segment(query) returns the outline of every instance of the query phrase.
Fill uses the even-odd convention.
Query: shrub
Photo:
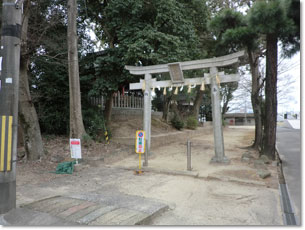
[[[198,126],[198,120],[193,116],[191,116],[187,118],[187,120],[186,125],[188,129],[190,129],[195,130]]]
[[[182,119],[178,116],[175,114],[173,118],[172,117],[171,122],[172,126],[178,130],[180,130],[184,127],[184,123]]]
[[[91,136],[87,134],[86,134],[82,136],[81,141],[82,139],[82,144],[87,147],[91,144],[92,140]]]
[[[111,136],[111,133],[109,129],[106,126],[103,115],[99,112],[93,109],[89,109],[84,112],[84,123],[86,131],[94,141],[100,142],[104,142],[102,141],[105,140],[105,132],[107,128],[108,137],[110,140]]]

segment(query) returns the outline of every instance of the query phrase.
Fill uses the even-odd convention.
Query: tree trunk
[[[248,53],[251,72],[252,80],[251,101],[254,114],[255,122],[255,138],[252,147],[258,150],[262,143],[262,131],[263,133],[262,127],[263,129],[262,120],[262,113],[261,109],[262,99],[260,95],[260,84],[259,65],[258,58],[253,52],[248,49]]]
[[[192,116],[194,116],[197,120],[199,113],[200,107],[202,103],[204,91],[201,91],[199,87],[196,88],[197,92],[196,97],[194,103],[192,112]]]
[[[168,122],[169,116],[170,104],[172,96],[173,95],[165,95],[164,97],[163,108],[163,112],[162,119],[166,121],[167,122]]]
[[[27,69],[29,61],[26,57],[21,57],[20,64],[20,71],[19,94],[19,117],[23,132],[24,147],[25,147],[27,158],[29,160],[37,160],[44,155],[44,150],[43,145],[38,118],[34,105],[32,102],[30,93],[29,88],[28,77],[28,73]]]
[[[18,125],[18,131],[17,144],[17,148],[25,147],[24,146],[24,139],[23,130],[22,126],[20,122],[20,118],[19,120]]]
[[[223,101],[222,114],[222,116],[224,116],[228,110],[228,105],[230,101],[231,100],[227,100],[228,97],[226,95],[223,97],[225,97]]]
[[[22,34],[21,38],[22,44],[21,48],[20,69],[19,92],[19,118],[23,133],[23,140],[26,153],[28,160],[36,160],[44,155],[44,150],[43,145],[38,118],[34,105],[31,98],[29,87],[28,73],[29,57],[27,54],[27,35],[28,29],[29,9],[27,9],[24,15],[22,27]]]
[[[255,93],[254,92],[253,96],[251,92],[251,97],[252,107],[254,112],[255,124],[255,137],[254,142],[252,146],[253,148],[258,149],[262,145],[262,141],[263,127],[262,121],[261,100],[262,100],[260,96]]]
[[[267,34],[267,44],[266,67],[266,76],[265,99],[265,116],[264,131],[263,150],[263,154],[274,160],[275,158],[276,129],[277,115],[277,57],[278,53],[277,42],[277,36],[274,34]]]
[[[109,96],[107,96],[105,104],[105,112],[104,114],[106,123],[109,125],[111,122],[112,107],[113,103],[111,102],[113,102],[113,98],[114,92],[111,92]]]
[[[77,5],[76,0],[68,0],[68,31],[67,35],[68,45],[68,56],[69,82],[70,104],[70,138],[82,138],[86,134],[83,123],[81,105],[80,87],[78,58],[77,39],[76,19],[77,17]]]

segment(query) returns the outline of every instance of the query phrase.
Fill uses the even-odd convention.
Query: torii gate
[[[220,87],[220,83],[225,83],[239,80],[239,74],[233,74],[227,75],[222,72],[218,73],[218,67],[222,67],[232,65],[239,62],[239,58],[244,57],[244,51],[240,51],[229,55],[207,59],[173,63],[159,65],[145,66],[125,66],[125,69],[129,70],[130,73],[134,75],[145,75],[144,81],[141,78],[140,83],[130,83],[130,90],[134,90],[143,89],[144,93],[144,114],[143,123],[145,134],[146,132],[147,145],[145,157],[145,164],[147,167],[147,157],[151,144],[151,88],[180,87],[187,85],[202,85],[204,89],[204,84],[211,84],[212,112],[214,135],[214,141],[215,155],[211,160],[211,162],[224,163],[230,163],[229,159],[224,155],[224,146],[221,111],[220,100],[220,95],[219,91]],[[205,68],[209,68],[209,74],[204,74],[204,77],[183,79],[183,70],[204,69]],[[152,79],[152,74],[157,74],[169,72],[172,80],[162,81],[156,81],[156,79]]]

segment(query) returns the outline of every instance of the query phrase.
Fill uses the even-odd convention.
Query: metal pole
[[[190,171],[192,170],[191,163],[191,143],[188,139],[187,144],[187,170]]]
[[[141,153],[137,154],[139,155],[139,171],[141,171]]]
[[[0,115],[1,119],[0,140],[0,162],[0,214],[6,213],[12,209],[16,208],[16,170],[17,148],[18,116],[18,101],[20,57],[21,18],[22,9],[19,5],[19,0],[17,5],[15,0],[3,0],[2,11],[1,51],[2,59],[0,81]]]
[[[147,143],[147,139],[145,139],[145,144],[146,148],[145,149],[144,162],[143,166],[148,166],[148,152]]]

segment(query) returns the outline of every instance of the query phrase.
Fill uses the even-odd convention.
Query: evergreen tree
[[[249,12],[249,20],[250,26],[258,33],[266,35],[266,70],[265,101],[265,112],[264,135],[262,153],[275,160],[276,125],[277,119],[277,82],[278,50],[278,40],[282,41],[284,45],[284,49],[292,53],[298,50],[299,37],[300,33],[298,28],[299,24],[298,20],[299,16],[294,16],[295,14],[299,14],[299,1],[286,1],[275,0],[271,1],[262,1],[256,2]],[[293,45],[290,50],[289,45]]]
[[[100,80],[96,79],[94,89],[105,89],[107,93],[108,101],[110,101],[115,89],[124,84],[128,84],[131,79],[138,81],[137,77],[131,77],[121,69],[125,65],[150,65],[197,59],[207,54],[201,48],[205,44],[200,41],[199,34],[204,38],[204,29],[206,25],[204,19],[207,14],[206,7],[204,1],[192,0],[194,1],[162,0],[147,1],[135,0],[124,0],[101,1],[96,0],[94,1],[89,1],[87,12],[82,12],[95,24],[94,28],[98,36],[99,40],[103,42],[105,50],[96,61],[96,66],[101,65],[96,70],[97,75],[106,80]],[[108,72],[109,66],[115,64],[113,61],[119,61],[116,63],[117,69],[111,72],[115,75],[112,75]],[[108,121],[110,120],[110,112],[106,102],[105,114]],[[107,53],[111,53],[117,57],[108,57]],[[113,82],[112,87],[107,87],[108,82]],[[105,59],[110,61],[111,65],[106,65]],[[112,51],[105,51],[112,48]],[[194,20],[193,16],[199,20]],[[105,79],[113,78],[109,81]],[[120,69],[122,72],[118,75]]]
[[[229,9],[225,9],[222,11],[211,20],[210,25],[211,29],[217,37],[216,50],[224,50],[228,49],[236,51],[238,50],[245,49],[248,55],[248,59],[247,62],[249,62],[252,79],[251,100],[254,113],[255,121],[255,137],[253,147],[257,149],[261,146],[262,140],[262,134],[263,130],[261,106],[262,102],[261,91],[261,78],[259,72],[259,58],[262,54],[262,41],[256,32],[249,24],[246,16],[239,12]]]

